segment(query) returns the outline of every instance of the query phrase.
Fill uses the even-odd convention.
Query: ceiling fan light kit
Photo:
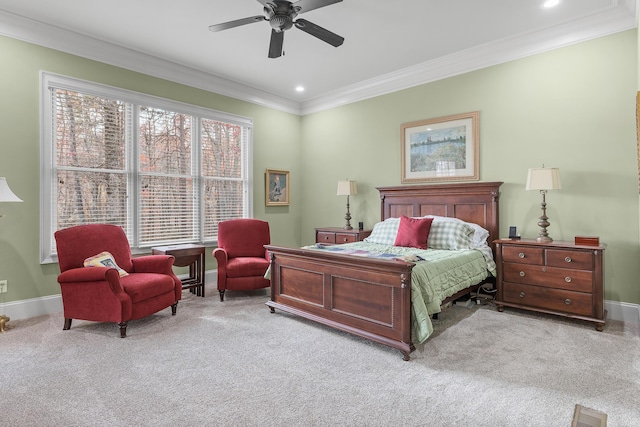
[[[209,30],[216,32],[256,22],[264,21],[268,21],[272,28],[268,58],[276,58],[282,56],[283,52],[284,32],[294,26],[303,31],[335,47],[342,45],[344,41],[344,38],[309,21],[302,19],[294,20],[299,14],[340,2],[343,0],[299,0],[294,3],[284,0],[272,0],[270,1],[258,0],[263,6],[265,16],[260,15],[236,20],[210,26]]]

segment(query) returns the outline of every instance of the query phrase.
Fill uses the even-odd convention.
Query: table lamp
[[[546,215],[546,201],[545,197],[548,190],[556,190],[562,188],[558,168],[545,168],[543,164],[543,168],[529,168],[526,185],[526,190],[539,190],[542,195],[542,202],[541,204],[542,214],[539,218],[540,233],[536,240],[539,242],[553,242],[552,238],[548,236],[547,228],[550,224]]]
[[[5,177],[0,177],[0,202],[22,202],[11,190],[8,185]],[[3,314],[0,317],[0,332],[4,333],[6,328],[6,324],[11,319],[7,316]]]
[[[17,197],[11,190],[8,185],[5,177],[0,177],[0,202],[22,202],[22,200]]]
[[[347,180],[338,181],[337,194],[339,196],[347,196],[347,211],[345,216],[346,224],[343,228],[346,230],[351,230],[352,227],[350,223],[351,216],[349,210],[349,196],[357,194],[357,189],[356,182],[351,180]]]

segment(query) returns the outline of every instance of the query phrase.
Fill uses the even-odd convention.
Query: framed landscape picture
[[[401,125],[401,157],[402,183],[438,181],[479,180],[479,111],[473,112],[408,123]]]
[[[289,205],[289,190],[290,186],[289,171],[266,169],[266,206],[285,206]]]

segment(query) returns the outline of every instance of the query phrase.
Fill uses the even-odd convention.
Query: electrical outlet
[[[0,280],[0,293],[5,293],[7,292],[8,282],[7,280]]]

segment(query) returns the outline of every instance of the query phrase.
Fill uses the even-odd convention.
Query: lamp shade
[[[546,168],[529,168],[526,185],[526,190],[553,190],[562,189],[559,174],[559,168]]]
[[[17,197],[11,190],[8,185],[5,177],[0,177],[0,202],[22,202],[22,200]]]
[[[356,181],[348,180],[343,180],[338,182],[337,193],[338,196],[348,196],[357,194],[357,190]]]

